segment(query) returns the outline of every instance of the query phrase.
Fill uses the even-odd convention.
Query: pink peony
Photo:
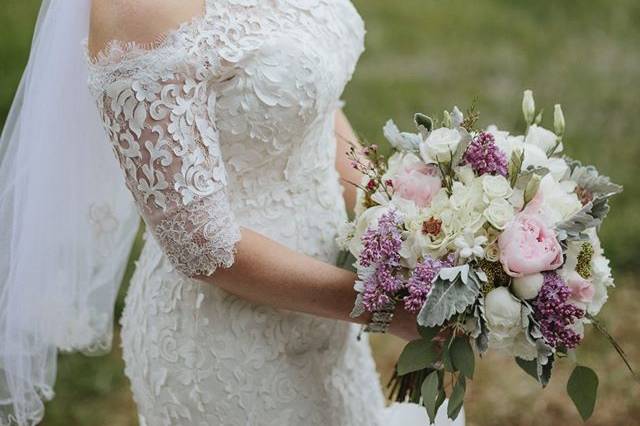
[[[506,273],[513,277],[520,277],[545,271],[555,270],[562,266],[563,262],[562,250],[554,231],[548,228],[537,215],[521,213],[510,222],[500,236],[498,242],[500,250],[500,260]]]
[[[429,206],[433,198],[442,188],[439,174],[435,166],[429,165],[422,163],[415,163],[402,167],[393,180],[393,186],[394,190],[401,198],[415,202],[417,206],[423,208]]]
[[[574,302],[582,303],[587,304],[591,302],[595,294],[595,289],[593,285],[589,281],[585,279],[577,273],[573,271],[570,275],[567,281],[567,285],[571,291],[571,295],[570,300]]]

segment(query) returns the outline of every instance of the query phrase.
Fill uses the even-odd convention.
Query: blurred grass
[[[415,110],[435,115],[455,104],[467,107],[473,98],[477,98],[483,124],[496,123],[515,132],[522,129],[520,98],[523,88],[534,89],[537,103],[549,112],[555,102],[562,102],[567,120],[566,150],[570,155],[593,164],[625,186],[625,193],[613,201],[613,210],[601,234],[618,276],[618,288],[601,314],[636,366],[640,365],[640,343],[637,338],[640,315],[637,305],[640,295],[635,276],[640,270],[640,217],[640,185],[636,184],[640,154],[640,89],[640,2],[636,0],[539,0],[535,2],[520,0],[355,0],[368,28],[367,50],[344,97],[350,119],[366,141],[380,142],[382,124],[390,117],[408,129]],[[468,425],[580,425],[579,418],[564,393],[567,365],[558,369],[548,389],[540,394],[534,382],[518,370],[511,360],[491,355],[482,361],[467,403]],[[61,355],[56,399],[49,405],[45,425],[136,425],[135,410],[119,353],[117,347],[108,357],[88,358],[78,355]],[[640,423],[640,387],[632,381],[614,353],[599,336],[593,334],[579,352],[580,359],[600,372],[601,392],[596,414],[588,425],[626,425]],[[32,29],[39,5],[37,0],[5,0],[0,11],[0,124],[4,121],[27,57]],[[372,339],[383,382],[387,378],[403,342],[385,336]]]

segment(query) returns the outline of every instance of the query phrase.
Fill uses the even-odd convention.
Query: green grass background
[[[625,187],[625,193],[613,201],[613,210],[601,233],[618,278],[618,288],[601,314],[636,366],[640,366],[640,314],[638,309],[640,296],[636,275],[640,270],[640,187],[638,183],[640,154],[640,0],[355,0],[367,24],[367,50],[344,96],[348,115],[363,138],[371,142],[380,142],[382,124],[390,117],[409,129],[413,112],[420,111],[435,115],[456,103],[465,107],[476,97],[483,124],[495,123],[517,132],[523,128],[520,110],[521,90],[534,89],[537,103],[550,112],[554,103],[562,102],[567,120],[566,151],[572,156],[595,165]],[[580,425],[579,418],[564,392],[569,366],[559,368],[544,394],[506,358],[491,355],[482,361],[467,401],[468,425]],[[137,425],[134,406],[123,370],[117,338],[113,353],[97,359],[74,355],[61,355],[58,373],[57,398],[48,404],[45,425]],[[588,341],[579,352],[580,359],[600,372],[601,393],[591,425],[621,425],[640,424],[640,385],[634,383],[614,353],[600,337],[590,332]],[[0,124],[4,121],[28,54],[34,20],[39,6],[38,0],[4,0],[0,12]],[[386,380],[403,343],[390,337],[375,337],[372,341],[382,379]],[[132,257],[138,253],[138,243]]]

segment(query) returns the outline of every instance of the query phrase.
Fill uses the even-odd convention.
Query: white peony
[[[427,163],[442,162],[450,161],[458,146],[462,139],[461,133],[456,129],[452,129],[444,127],[432,131],[424,142],[420,145],[420,151],[423,158]]]
[[[534,299],[538,294],[544,282],[544,278],[542,274],[538,273],[536,274],[526,275],[526,276],[514,278],[512,285],[512,289],[515,295],[519,298],[523,300],[527,300]]]
[[[514,208],[509,202],[501,198],[493,199],[488,207],[484,211],[484,216],[493,227],[499,230],[503,230],[506,226],[514,217]]]
[[[562,152],[563,148],[561,143],[558,143],[558,137],[555,133],[542,127],[541,127],[534,124],[530,126],[525,139],[525,144],[528,144],[536,146],[541,149],[544,153],[550,153],[557,144],[557,147],[553,153],[558,153]]]

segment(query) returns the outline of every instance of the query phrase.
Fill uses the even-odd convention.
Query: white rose
[[[524,142],[538,147],[545,153],[550,153],[558,142],[558,136],[551,131],[534,124],[530,126]],[[561,142],[555,150],[554,153],[562,152],[563,148]]]
[[[493,176],[491,175],[485,175],[482,179],[482,186],[484,193],[484,198],[485,202],[489,202],[494,199],[500,198],[503,199],[508,198],[512,195],[512,190],[511,186],[509,182],[504,176],[500,175]]]
[[[508,223],[514,218],[514,208],[509,202],[501,198],[499,198],[491,201],[491,202],[484,212],[485,217],[493,227],[499,230],[503,230]]]
[[[427,163],[450,161],[458,146],[461,141],[462,136],[457,129],[451,129],[443,127],[432,131],[424,142],[420,145],[420,151],[423,158]]]
[[[544,278],[542,274],[539,273],[535,274],[527,275],[522,277],[514,278],[512,286],[513,291],[516,296],[523,300],[529,300],[535,298],[538,294],[544,282]]]
[[[522,330],[521,311],[521,304],[510,292],[506,287],[499,287],[489,292],[485,297],[485,315],[487,320],[487,324],[492,334],[499,338],[512,337],[518,334]]]

